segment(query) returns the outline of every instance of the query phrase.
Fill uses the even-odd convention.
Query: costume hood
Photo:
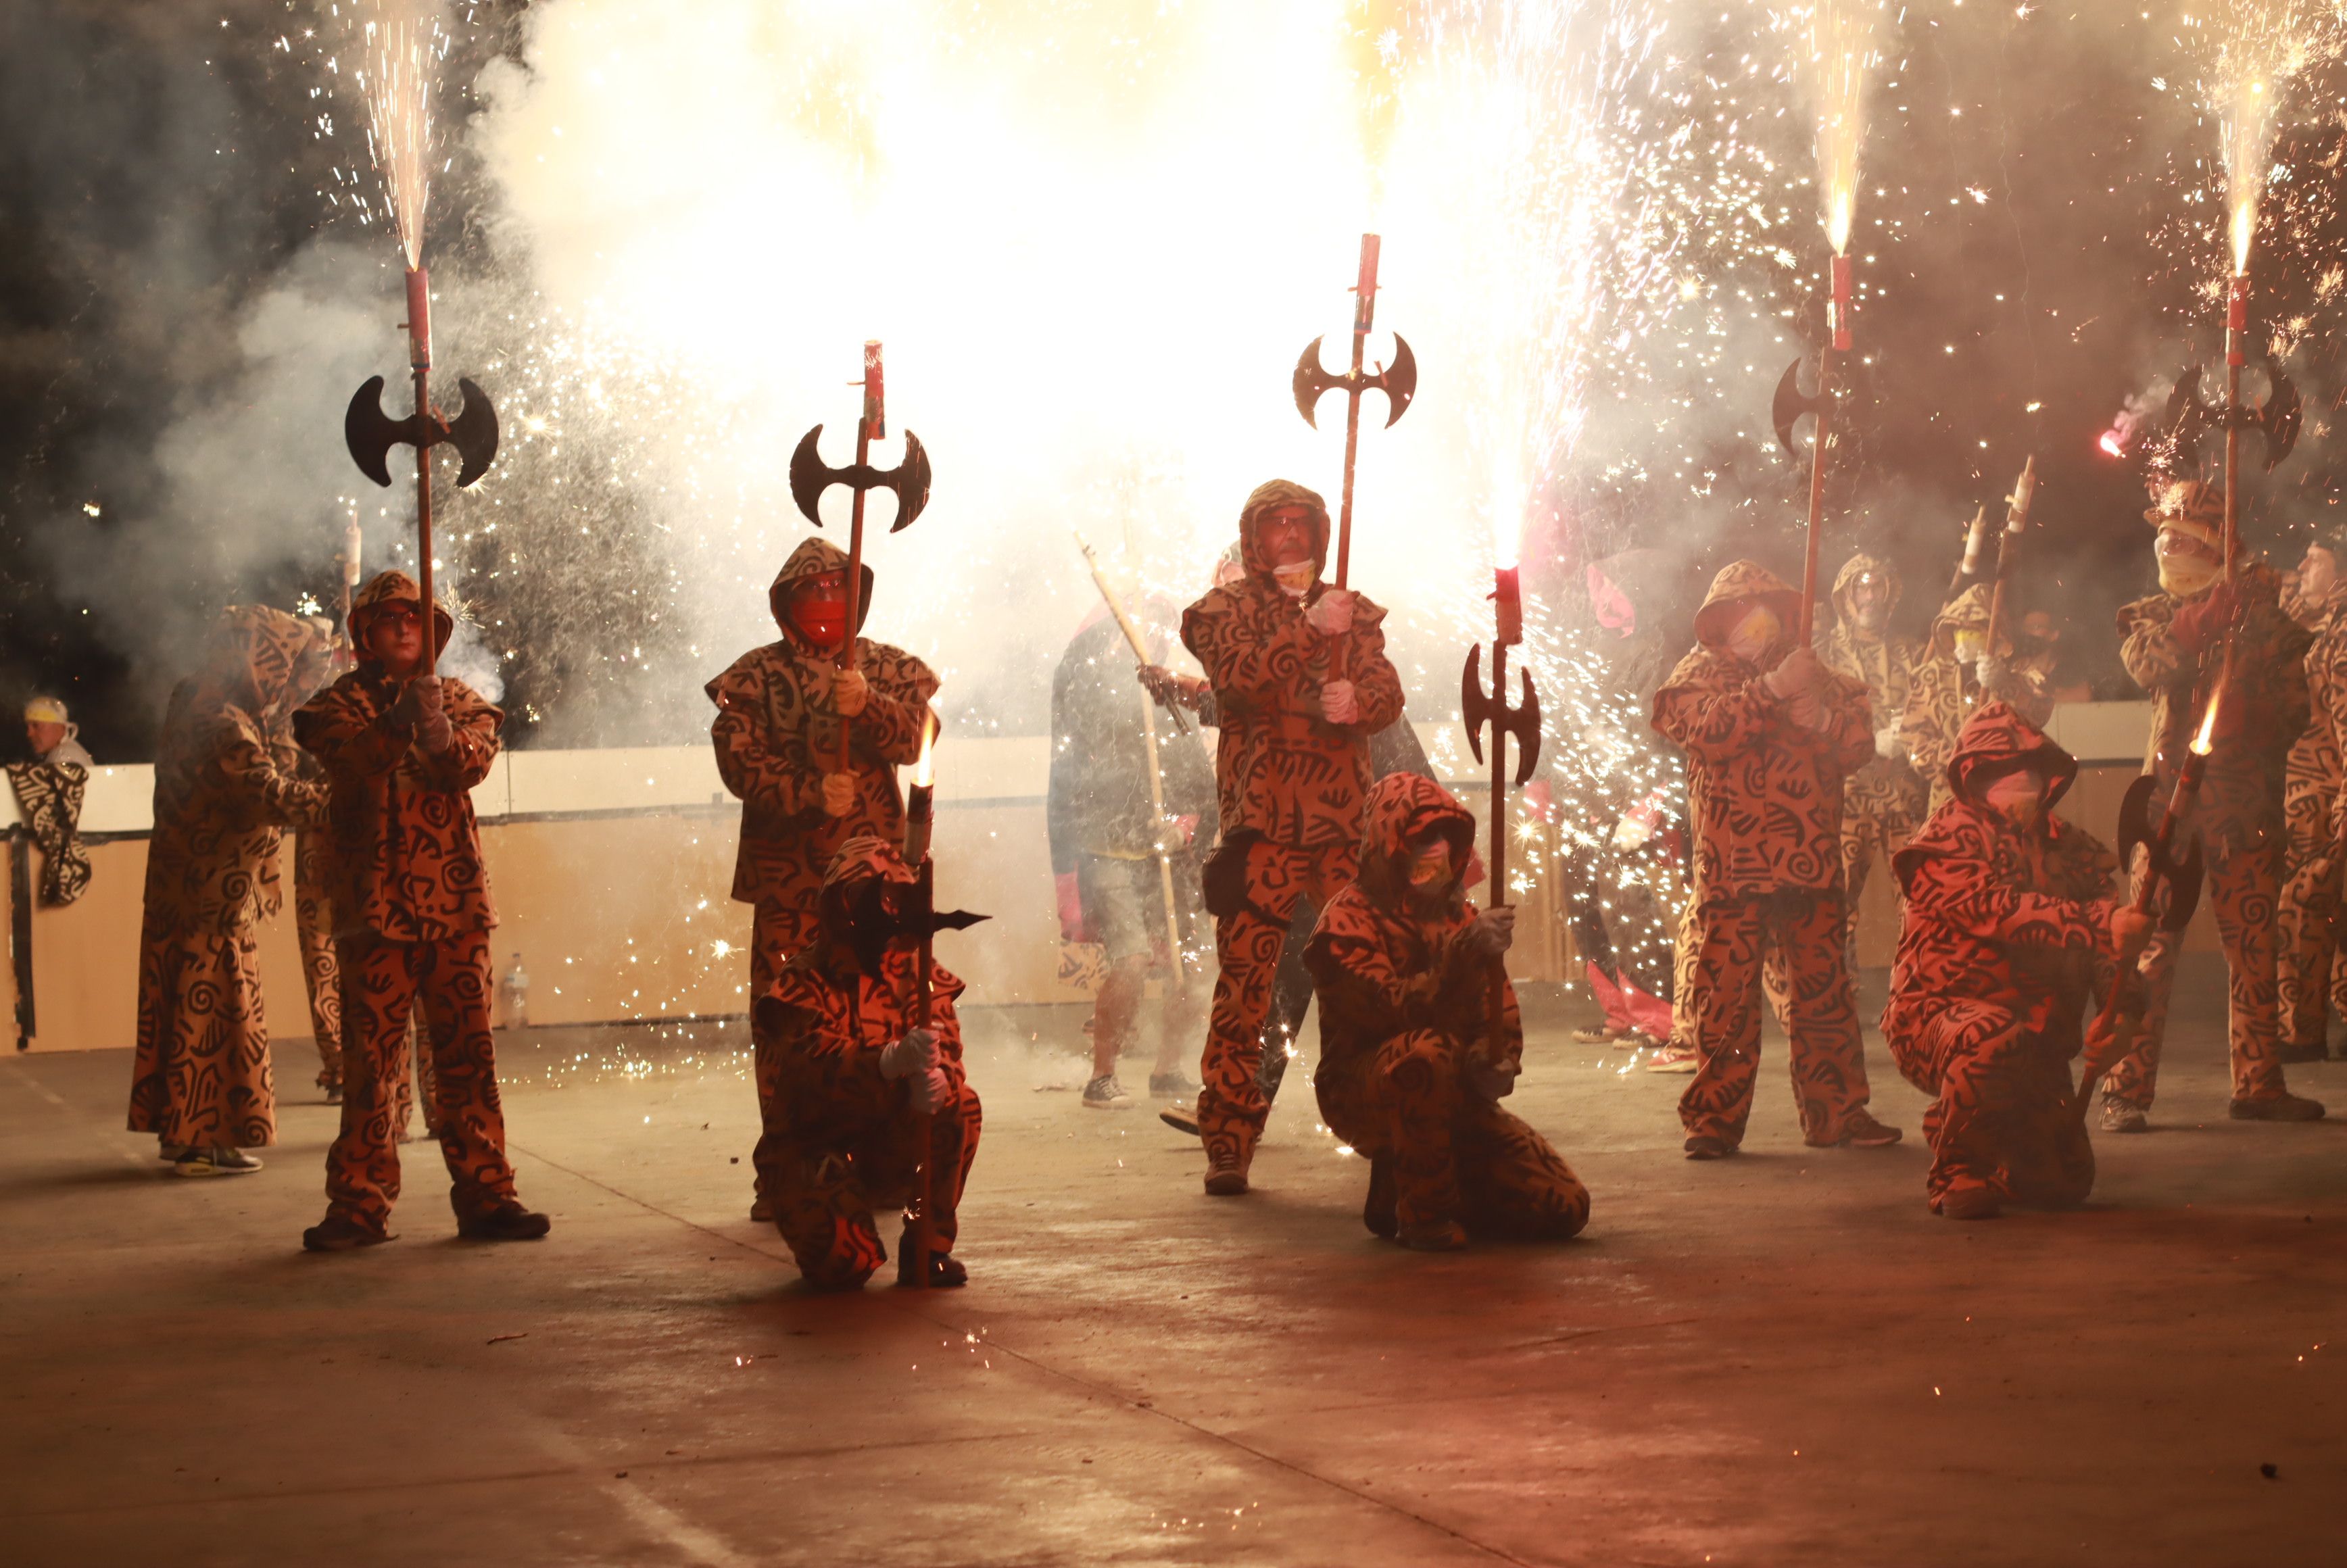
[[[1895,611],[1902,593],[1903,586],[1899,571],[1886,559],[1861,551],[1850,557],[1838,572],[1829,595],[1840,625],[1851,629],[1857,625],[1853,599],[1855,588],[1862,576],[1871,574],[1886,581],[1889,598],[1885,617]]]
[[[1441,830],[1456,847],[1457,872],[1444,897],[1455,902],[1462,889],[1475,839],[1475,818],[1446,789],[1430,778],[1412,773],[1396,773],[1378,780],[1367,797],[1359,880],[1366,894],[1376,903],[1390,907],[1409,897],[1408,841],[1431,826]]]
[[[1257,487],[1246,498],[1239,522],[1241,558],[1249,573],[1266,581],[1272,580],[1273,564],[1264,558],[1257,546],[1256,528],[1263,516],[1282,506],[1301,505],[1309,508],[1314,534],[1314,559],[1321,572],[1327,569],[1331,522],[1324,498],[1316,492],[1292,481],[1274,479]]]
[[[833,571],[845,571],[849,562],[846,553],[823,538],[812,536],[803,540],[791,553],[769,589],[770,614],[787,639],[798,637],[788,618],[788,601],[791,592],[801,581]],[[860,562],[856,631],[860,634],[870,610],[875,578],[871,566]]]
[[[2221,549],[2224,512],[2223,494],[2217,487],[2198,479],[2183,479],[2166,486],[2159,493],[2156,505],[2143,514],[2145,520],[2156,528],[2173,528],[2191,536],[2215,549]]]
[[[366,658],[365,639],[374,612],[381,606],[394,602],[421,604],[421,588],[415,579],[396,569],[381,572],[362,587],[353,598],[348,620],[353,646],[361,659]],[[433,610],[436,656],[446,649],[454,631],[453,615],[444,605],[436,603]]]
[[[1800,620],[1800,593],[1758,562],[1738,559],[1719,570],[1694,620],[1698,641],[1711,649],[1722,650],[1740,616],[1732,608],[1740,601],[1766,602],[1778,615],[1788,638],[1794,635]]]
[[[1959,630],[1987,631],[1991,619],[1993,583],[1980,582],[1966,589],[1942,608],[1932,625],[1931,651],[1943,658],[1952,658],[1955,651],[1955,636]],[[2010,630],[2012,611],[2008,611],[2006,655],[2012,652]]]
[[[1979,786],[1983,775],[2025,763],[2034,765],[2048,779],[2045,807],[2049,812],[2075,781],[2077,764],[2071,755],[2004,702],[1993,701],[1983,705],[1963,726],[1945,771],[1951,786],[1957,796],[1980,804]]]
[[[314,640],[314,633],[302,620],[261,605],[228,606],[215,625],[207,647],[205,675],[231,701],[249,693],[256,712],[279,702],[291,687],[295,668]]]

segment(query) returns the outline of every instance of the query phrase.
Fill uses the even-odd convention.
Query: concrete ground
[[[2105,1173],[2089,1211],[1958,1226],[1925,1212],[1920,1101],[1871,1047],[1877,1111],[1911,1138],[1887,1154],[1803,1150],[1774,1045],[1746,1154],[1722,1165],[1685,1163],[1671,1103],[1684,1081],[1619,1071],[1623,1059],[1538,1030],[1516,1104],[1571,1157],[1596,1194],[1591,1231],[1575,1244],[1415,1256],[1368,1237],[1357,1218],[1366,1170],[1316,1128],[1306,1082],[1292,1080],[1245,1201],[1200,1196],[1201,1154],[1149,1113],[1081,1109],[1059,1015],[972,1020],[988,1123],[963,1225],[972,1285],[958,1293],[805,1294],[776,1235],[746,1221],[753,1102],[730,1030],[548,1032],[506,1046],[507,1103],[524,1198],[557,1216],[550,1240],[503,1247],[456,1242],[433,1147],[415,1144],[396,1244],[354,1255],[302,1255],[335,1112],[314,1102],[305,1043],[281,1051],[282,1141],[261,1175],[193,1183],[163,1175],[149,1142],[120,1132],[128,1064],[120,1052],[47,1054],[0,1062],[0,1204],[7,1240],[0,1329],[0,1558],[13,1563],[1343,1564],[2339,1563],[2347,1558],[2347,1127],[2229,1123],[2213,1024],[2178,1028],[2153,1136],[2100,1141]],[[2347,1065],[2292,1070],[2293,1083],[2347,1110]]]

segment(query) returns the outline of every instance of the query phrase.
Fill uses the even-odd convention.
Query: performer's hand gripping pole
[[[2159,923],[2168,933],[2181,932],[2196,910],[2204,874],[2204,856],[2197,838],[2187,851],[2181,845],[2212,747],[2218,712],[2228,689],[2221,682],[2212,694],[2197,733],[2178,768],[2167,806],[2156,828],[2146,820],[2157,786],[2155,774],[2145,774],[2131,786],[2122,805],[2119,832],[2122,866],[2129,868],[2138,844],[2146,850],[2146,861],[2129,906],[2138,916],[2154,914],[2162,883],[2168,888],[2168,905]],[[2083,1125],[2097,1082],[2121,1058],[2119,1030],[2132,965],[2124,961],[2116,967],[2106,1003],[2088,1036],[2074,1111]]]
[[[1492,688],[1487,696],[1481,679],[1481,645],[1471,645],[1462,672],[1461,713],[1471,751],[1478,762],[1484,762],[1483,729],[1488,723],[1491,731],[1489,764],[1491,772],[1489,835],[1490,905],[1496,907],[1507,902],[1508,783],[1507,737],[1513,733],[1519,745],[1513,782],[1518,787],[1529,781],[1537,765],[1542,742],[1541,711],[1530,671],[1520,670],[1521,700],[1511,707],[1507,694],[1508,650],[1523,640],[1518,569],[1509,566],[1495,570],[1495,634],[1492,644]],[[1493,963],[1489,1002],[1491,1049],[1496,1052],[1504,1025],[1506,971],[1504,955]]]

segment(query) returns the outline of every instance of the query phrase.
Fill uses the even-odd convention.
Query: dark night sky
[[[1859,319],[1869,367],[1835,500],[1858,508],[1862,538],[1895,553],[1908,572],[1910,620],[1933,609],[1973,505],[2004,496],[2026,453],[2039,456],[2042,578],[2059,581],[2084,634],[2106,641],[2110,610],[2148,581],[2141,465],[2103,457],[2094,442],[2128,400],[2164,387],[2189,347],[2216,365],[2218,312],[2198,291],[2219,268],[2219,210],[2208,198],[2217,133],[2197,112],[2168,12],[2107,4],[2041,6],[2031,15],[1980,1],[1905,7],[1867,151],[1859,239],[1861,279],[1884,293]],[[47,689],[67,696],[101,760],[143,758],[171,671],[153,650],[172,645],[92,612],[92,574],[138,573],[156,556],[167,579],[147,620],[192,626],[219,603],[252,596],[281,603],[330,582],[326,540],[302,560],[198,541],[166,553],[140,541],[168,537],[169,487],[155,449],[164,433],[210,400],[245,395],[239,311],[319,232],[326,156],[312,135],[305,69],[252,42],[285,26],[284,0],[0,0],[0,702]],[[2262,317],[2307,316],[2289,364],[2308,401],[2308,431],[2287,466],[2252,486],[2251,540],[2282,547],[2336,504],[2330,425],[2341,389],[2334,299],[2316,299],[2341,238],[2333,197],[2342,146],[2340,74],[2329,65],[2297,84],[2280,155],[2289,170],[2253,267]],[[1786,559],[1803,472],[1744,453],[1716,455],[1720,494],[1749,501],[1719,544]],[[1788,354],[1719,382],[1760,416]],[[461,168],[441,209],[436,248],[471,243]],[[563,671],[521,669],[510,695],[549,705],[571,697]],[[1674,501],[1650,494],[1627,507],[1639,539],[1666,538]],[[1780,270],[1751,280],[1816,333],[1818,302],[1788,295]],[[492,14],[484,46],[511,46],[521,5]],[[1768,44],[1715,35],[1712,65]],[[1807,167],[1806,138],[1784,121],[1787,166]],[[1734,90],[1749,106],[1784,89],[1747,81]],[[1797,242],[1821,255],[1813,226]]]

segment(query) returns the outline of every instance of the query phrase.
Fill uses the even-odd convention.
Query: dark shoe
[[[1445,1220],[1405,1227],[1399,1230],[1395,1238],[1401,1245],[1413,1250],[1432,1251],[1455,1251],[1462,1249],[1469,1244],[1466,1233],[1456,1222]]]
[[[1191,1137],[1197,1137],[1201,1135],[1194,1110],[1177,1103],[1160,1110],[1160,1120],[1170,1127]]]
[[[1840,1137],[1826,1143],[1811,1143],[1810,1146],[1867,1149],[1884,1148],[1897,1144],[1904,1135],[1902,1130],[1880,1123],[1868,1111],[1860,1108],[1845,1119]]]
[[[2239,1121],[2292,1122],[2311,1122],[2322,1119],[2325,1112],[2321,1102],[2283,1091],[2270,1096],[2232,1099],[2229,1107],[2229,1118]]]
[[[338,1082],[320,1085],[323,1102],[330,1105],[341,1104],[343,1095],[343,1085]]]
[[[969,1276],[966,1267],[950,1255],[943,1252],[932,1252],[929,1256],[929,1288],[955,1288],[966,1285]],[[913,1248],[900,1242],[897,1261],[897,1282],[900,1286],[912,1287],[917,1284]]]
[[[1152,1074],[1148,1081],[1150,1096],[1153,1099],[1180,1101],[1194,1094],[1199,1086],[1187,1080],[1184,1073],[1178,1071],[1166,1074]]]
[[[302,1233],[302,1245],[305,1250],[323,1253],[341,1252],[381,1245],[396,1237],[390,1232],[374,1230],[347,1218],[331,1215]]]
[[[1091,1079],[1086,1084],[1081,1096],[1081,1103],[1088,1109],[1112,1110],[1129,1106],[1131,1099],[1112,1073]]]
[[[1993,1191],[1984,1186],[1968,1185],[1951,1189],[1941,1196],[1938,1207],[1942,1218],[1960,1221],[1987,1220],[2001,1217],[2001,1201]]]
[[[1370,1233],[1382,1238],[1395,1239],[1398,1228],[1396,1180],[1392,1155],[1371,1156],[1369,1187],[1363,1212],[1364,1225]]]
[[[517,1202],[508,1202],[483,1214],[458,1216],[457,1234],[461,1238],[491,1241],[540,1240],[550,1231],[550,1217],[528,1210]]]
[[[2099,1122],[2103,1131],[2115,1133],[2141,1133],[2149,1132],[2147,1115],[2144,1108],[2124,1100],[2106,1095],[2103,1101]]]
[[[1684,1146],[1686,1157],[1692,1161],[1712,1161],[1725,1158],[1734,1151],[1723,1139],[1710,1135],[1696,1134],[1686,1137]]]
[[[2329,1054],[2326,1044],[2319,1040],[2310,1044],[2284,1042],[2277,1046],[2277,1059],[2286,1064],[2297,1064],[2327,1061]]]
[[[753,1223],[772,1223],[773,1217],[771,1204],[765,1197],[760,1195],[755,1198],[750,1211],[749,1217]]]
[[[253,1173],[264,1169],[262,1161],[232,1148],[184,1149],[172,1162],[173,1173],[184,1177],[207,1177]]]
[[[1573,1029],[1571,1037],[1575,1043],[1586,1045],[1609,1044],[1622,1038],[1622,1032],[1602,1025]]]
[[[1234,1157],[1214,1160],[1204,1181],[1204,1191],[1208,1195],[1225,1196],[1245,1194],[1249,1191],[1247,1163]]]

